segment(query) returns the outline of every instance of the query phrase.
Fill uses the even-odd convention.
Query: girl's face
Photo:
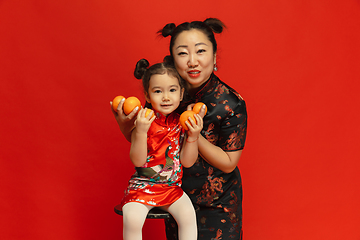
[[[152,75],[150,79],[148,93],[146,94],[146,98],[147,102],[151,103],[153,109],[161,113],[166,116],[174,111],[178,107],[183,96],[184,89],[181,89],[178,78],[166,74],[156,74]]]
[[[190,89],[199,87],[208,80],[210,76],[213,71],[214,65],[216,61],[216,54],[213,53],[213,46],[204,33],[195,29],[193,29],[188,31],[184,31],[178,35],[174,43],[173,50],[173,56],[176,68],[181,77],[186,81]]]

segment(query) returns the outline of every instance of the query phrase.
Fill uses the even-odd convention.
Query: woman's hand
[[[119,104],[116,112],[112,107],[112,102],[110,101],[111,110],[114,115],[117,122],[119,126],[121,131],[125,137],[130,143],[131,139],[131,132],[134,128],[135,127],[134,123],[136,119],[135,116],[138,110],[138,107],[135,108],[129,115],[125,115],[125,114],[123,111],[123,106],[125,99],[122,99]]]
[[[201,117],[202,119],[205,115],[205,111],[206,105],[204,104],[201,108],[199,113],[198,113]],[[187,107],[187,110],[193,110],[193,106],[194,108],[195,103],[191,103],[193,104],[189,104]]]

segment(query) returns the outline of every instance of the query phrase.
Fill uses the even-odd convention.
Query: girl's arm
[[[196,124],[190,117],[186,124],[189,130],[187,131],[187,135],[183,143],[182,149],[180,153],[180,160],[183,166],[187,168],[191,167],[196,161],[198,157],[198,146],[200,134],[201,131],[203,126],[203,120],[201,116],[197,114],[194,115],[194,116],[196,120]]]
[[[215,167],[226,173],[229,173],[233,171],[236,167],[239,161],[242,151],[242,150],[227,152],[224,151],[219,147],[210,143],[210,142],[202,136],[200,136],[198,143],[200,155],[210,164]]]
[[[129,115],[125,115],[125,114],[122,109],[125,99],[122,99],[118,106],[117,111],[114,111],[112,107],[112,102],[110,102],[111,109],[119,126],[122,133],[126,139],[130,142],[131,142],[131,140],[132,130],[133,130],[135,126],[134,123],[136,119],[135,115],[136,115],[138,108],[137,110],[137,106]]]
[[[149,129],[152,122],[154,121],[155,117],[153,113],[148,114],[147,118],[145,115],[146,109],[141,109],[136,117],[135,126],[131,134],[130,158],[135,167],[139,167],[143,166],[146,162],[147,156],[147,133]]]

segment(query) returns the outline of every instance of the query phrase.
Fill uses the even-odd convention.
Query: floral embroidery
[[[180,161],[180,151],[184,132],[180,126],[179,121],[179,116],[176,112],[166,117],[156,112],[156,118],[148,131],[147,147],[148,151],[147,162],[141,167],[135,167],[136,171],[131,178],[122,201],[122,204],[134,201],[156,206],[167,205],[175,201],[183,195],[183,192],[181,188],[182,168]],[[163,192],[167,192],[166,197],[162,197]]]

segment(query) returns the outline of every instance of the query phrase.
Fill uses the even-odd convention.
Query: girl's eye
[[[176,92],[178,90],[174,88],[169,90],[171,91],[169,92]]]
[[[155,90],[154,93],[161,93],[161,91],[159,90]]]

